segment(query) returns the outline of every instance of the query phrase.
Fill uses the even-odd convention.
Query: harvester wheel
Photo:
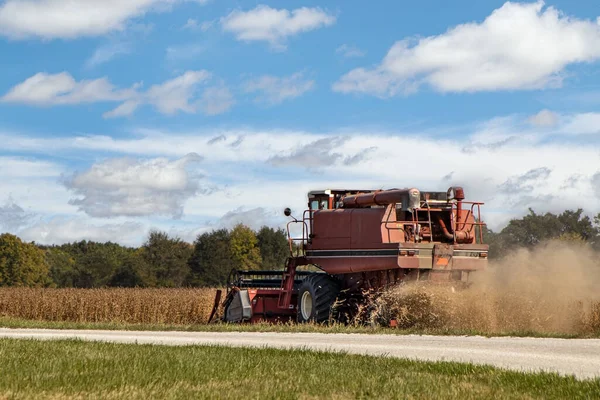
[[[301,323],[312,322],[322,323],[328,320],[330,315],[331,307],[335,301],[340,291],[340,286],[338,281],[334,278],[326,274],[320,273],[314,273],[305,278],[300,287],[298,294],[297,321]]]

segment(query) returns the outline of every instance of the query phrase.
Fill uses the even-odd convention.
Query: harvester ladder
[[[295,281],[296,272],[296,268],[298,264],[298,259],[294,257],[290,257],[287,261],[285,270],[283,274],[282,279],[281,287],[278,300],[278,308],[283,309],[288,309],[292,307],[291,302]]]

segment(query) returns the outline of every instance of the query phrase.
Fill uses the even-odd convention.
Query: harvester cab
[[[344,303],[360,304],[363,292],[376,291],[407,280],[467,281],[471,272],[487,267],[488,246],[483,243],[483,225],[480,208],[483,203],[465,201],[463,188],[453,186],[444,192],[424,192],[415,188],[382,190],[361,190],[331,189],[308,192],[308,207],[300,218],[292,218],[287,227],[291,255],[282,271],[239,271],[230,276],[226,297],[223,303],[223,320],[229,322],[283,321],[293,319],[301,322],[330,320],[333,302],[344,307]],[[300,223],[300,237],[293,237],[291,227]],[[307,270],[301,266],[312,266],[314,271]],[[291,211],[286,209],[285,215],[291,216]],[[215,310],[220,301],[215,300]]]

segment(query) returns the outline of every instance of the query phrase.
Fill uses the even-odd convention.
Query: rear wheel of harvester
[[[335,301],[340,291],[340,286],[338,281],[334,278],[326,274],[320,273],[314,273],[305,278],[300,287],[298,294],[297,321],[301,323],[312,322],[322,323],[329,319],[331,308]]]

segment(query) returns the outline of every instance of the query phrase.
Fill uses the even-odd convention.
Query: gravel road
[[[289,348],[305,348],[317,350],[338,351],[359,354],[381,355],[422,360],[469,362],[523,371],[553,371],[565,375],[574,375],[579,378],[600,378],[600,339],[564,339],[503,337],[495,338],[450,336],[335,334],[307,333],[210,332],[165,332],[131,331],[68,330],[24,329],[10,329],[0,328],[0,337],[19,338],[32,338],[46,340],[77,338],[85,340],[127,343],[146,343],[168,345],[190,345],[197,344]]]

